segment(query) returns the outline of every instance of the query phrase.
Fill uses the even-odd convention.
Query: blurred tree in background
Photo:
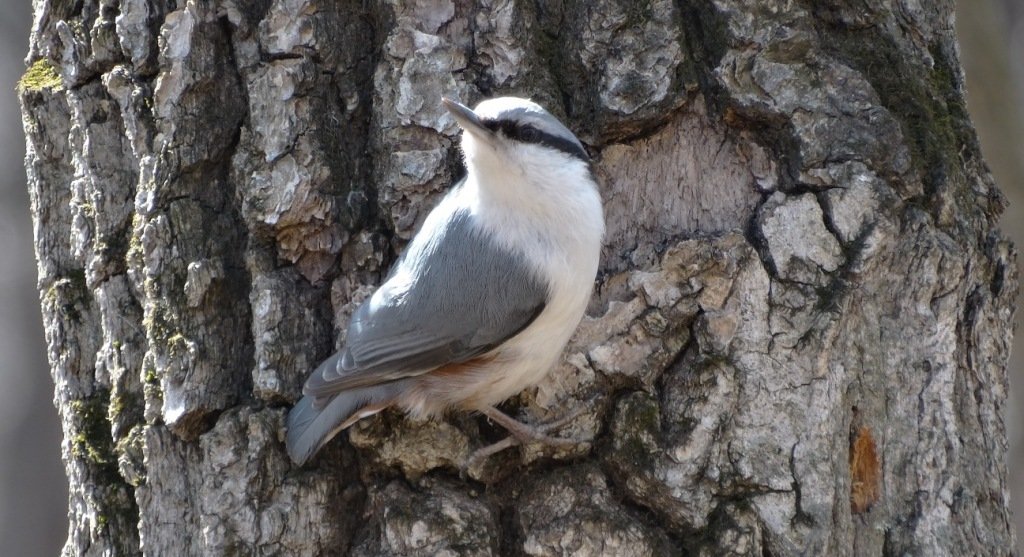
[[[975,123],[985,157],[999,186],[1010,202],[1000,224],[1017,246],[1024,246],[1024,109],[1024,3],[1017,0],[958,1],[957,27],[967,81],[968,108]],[[1010,396],[1006,419],[1010,445],[1009,462],[1010,484],[1019,546],[1024,550],[1024,462],[1024,351],[1019,342],[1020,326],[1024,313],[1018,308],[1015,321],[1018,337],[1008,370],[1010,375]]]

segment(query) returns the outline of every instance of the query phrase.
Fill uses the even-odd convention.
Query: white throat
[[[598,265],[604,229],[603,212],[597,187],[586,163],[540,145],[498,145],[514,152],[496,152],[486,146],[473,144],[474,140],[470,138],[463,142],[467,160],[467,177],[463,194],[473,213],[479,217],[475,220],[507,248],[523,254],[538,276],[548,280],[551,297],[564,307],[550,309],[582,314],[589,299]]]

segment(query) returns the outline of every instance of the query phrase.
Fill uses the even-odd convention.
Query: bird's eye
[[[519,140],[530,143],[534,143],[539,141],[541,136],[540,131],[531,126],[523,126],[518,131]]]

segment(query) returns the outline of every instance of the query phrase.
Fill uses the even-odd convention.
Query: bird
[[[448,97],[440,100],[462,132],[460,146],[467,172],[429,213],[380,287],[352,313],[343,347],[318,366],[303,385],[303,396],[287,414],[285,442],[287,453],[296,465],[303,465],[333,437],[357,421],[393,406],[418,419],[437,417],[450,410],[479,412],[505,428],[519,441],[554,439],[498,410],[496,405],[542,380],[555,365],[586,310],[594,286],[605,228],[602,204],[591,160],[582,143],[567,127],[538,104],[519,96],[485,99],[472,109]]]

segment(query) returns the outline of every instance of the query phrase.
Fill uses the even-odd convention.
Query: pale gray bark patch
[[[415,423],[399,429],[387,420],[374,420],[359,423],[350,430],[349,439],[352,445],[362,450],[363,457],[375,467],[399,469],[406,478],[418,479],[431,470],[441,469],[458,470],[470,455],[471,440],[467,434],[451,424],[432,421]]]
[[[563,469],[542,477],[526,486],[518,502],[514,520],[520,542],[517,548],[524,555],[537,556],[567,554],[632,557],[679,554],[679,549],[673,549],[668,536],[657,528],[649,525],[636,513],[618,502],[596,465],[585,465],[580,467]]]
[[[789,197],[777,191],[761,206],[756,222],[757,230],[765,242],[775,274],[784,280],[821,286],[827,283],[829,275],[837,270],[844,261],[839,243],[825,226],[821,208],[812,193]]]
[[[499,537],[498,518],[492,508],[478,492],[468,492],[459,484],[447,480],[427,479],[414,489],[397,480],[388,483],[370,493],[367,504],[367,519],[350,555],[363,557],[414,556],[429,556],[438,555],[476,557],[498,555],[497,542]]]
[[[770,340],[764,321],[768,308],[769,280],[754,251],[739,235],[732,235],[712,244],[690,241],[671,248],[664,257],[657,287],[644,290],[648,299],[658,300],[667,291],[679,299],[666,308],[684,313],[665,317],[676,321],[691,322],[698,341],[663,378],[663,394],[661,400],[649,393],[655,386],[652,378],[645,389],[619,399],[610,421],[611,445],[602,455],[613,477],[631,499],[655,512],[680,532],[695,532],[706,527],[714,511],[726,474],[748,475],[743,481],[763,484],[762,489],[787,489],[787,455],[750,447],[746,451],[723,442],[721,434],[744,410],[741,372],[721,361],[733,354],[741,355],[751,365],[759,365]],[[754,474],[782,473],[780,480],[764,477],[755,481]],[[776,433],[764,430],[760,435],[774,437]],[[744,464],[748,458],[758,465]]]
[[[727,555],[994,554],[1011,547],[1003,418],[1013,302],[1017,289],[1016,252],[994,227],[1003,201],[987,172],[965,111],[949,2],[868,6],[850,2],[519,2],[499,0],[339,3],[302,0],[251,2],[38,1],[28,60],[33,67],[21,90],[43,314],[70,485],[68,555],[423,555],[670,554]],[[457,414],[441,422],[412,422],[389,410],[354,426],[302,469],[289,464],[282,445],[283,417],[312,367],[344,342],[344,325],[460,170],[456,127],[439,102],[443,94],[471,103],[498,94],[529,95],[560,117],[585,142],[601,184],[609,230],[594,298],[562,361],[541,384],[520,394],[505,409],[528,422],[555,419],[581,406],[587,410],[561,432],[585,441],[573,449],[523,446],[462,471],[465,456],[505,434],[479,416]],[[851,442],[864,429],[875,442],[877,498],[854,512]]]
[[[679,67],[686,61],[678,38],[681,32],[678,9],[670,0],[656,0],[643,7],[644,17],[636,17],[637,6],[626,3],[611,2],[589,4],[583,14],[580,58],[585,68],[599,76],[596,84],[602,108],[624,115],[632,115],[645,108],[656,107],[668,97]]]
[[[387,29],[373,75],[373,149],[376,154],[373,178],[380,191],[378,201],[382,212],[391,222],[396,235],[403,240],[409,239],[428,212],[452,182],[453,173],[446,162],[458,132],[457,126],[438,100],[444,95],[472,104],[469,95],[476,92],[458,76],[467,72],[467,51],[472,41],[468,18],[462,9],[457,14],[453,3],[418,1],[412,3],[392,2],[394,25]]]
[[[603,150],[599,167],[604,187],[602,193],[606,214],[607,237],[603,254],[604,268],[621,270],[629,266],[641,266],[651,263],[641,257],[654,255],[649,247],[673,238],[694,233],[716,234],[744,228],[759,200],[761,190],[770,191],[776,187],[776,168],[762,148],[748,138],[740,141],[707,117],[701,98],[668,123],[663,129],[643,139],[627,143],[611,145]]]

